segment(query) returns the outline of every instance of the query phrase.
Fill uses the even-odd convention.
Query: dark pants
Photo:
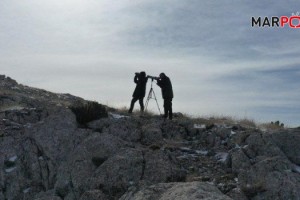
[[[140,104],[141,111],[144,111],[144,106],[143,99],[144,97],[139,98],[135,97],[132,98],[134,99],[132,99],[129,111],[130,114],[133,110],[134,106],[134,105],[137,100],[139,100],[139,104]]]
[[[172,98],[170,99],[164,99],[164,117],[167,118],[169,117],[170,120],[172,120],[173,113],[172,112]]]

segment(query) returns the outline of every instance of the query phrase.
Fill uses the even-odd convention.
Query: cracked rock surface
[[[112,200],[119,199],[123,200],[156,199],[161,200],[178,199],[182,200],[187,199],[235,199],[240,200],[255,199],[300,199],[300,129],[286,129],[272,133],[264,132],[254,127],[247,127],[239,124],[225,123],[209,123],[205,121],[201,124],[197,124],[191,119],[180,116],[175,116],[173,121],[164,121],[158,116],[125,116],[115,110],[106,117],[95,120],[83,125],[78,123],[75,115],[69,107],[79,105],[87,101],[68,94],[56,94],[44,90],[23,86],[10,78],[0,75],[0,200]]]

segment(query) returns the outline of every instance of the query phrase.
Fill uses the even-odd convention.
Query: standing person
[[[146,75],[147,74],[143,71],[139,73],[135,73],[134,82],[136,83],[136,87],[133,94],[133,98],[131,102],[130,108],[128,112],[128,113],[132,113],[134,106],[135,102],[138,100],[139,100],[140,108],[142,113],[144,110],[144,106],[143,99],[145,96],[147,79]]]
[[[173,94],[172,85],[170,79],[163,73],[162,72],[159,76],[159,79],[157,80],[157,84],[160,88],[161,87],[162,92],[162,96],[164,100],[164,118],[168,118],[168,116],[171,121],[173,116],[172,109],[172,104]]]

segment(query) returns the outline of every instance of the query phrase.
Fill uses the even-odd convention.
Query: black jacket
[[[140,74],[134,77],[134,82],[137,84],[133,94],[134,99],[135,98],[141,98],[145,97],[146,88],[147,78],[147,77]]]
[[[172,99],[174,97],[173,94],[172,85],[170,80],[169,77],[165,76],[164,78],[160,79],[157,80],[157,84],[160,88],[161,87],[163,99]]]

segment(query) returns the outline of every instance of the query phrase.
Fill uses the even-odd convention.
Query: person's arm
[[[157,85],[160,87],[162,87],[163,83],[161,79],[157,79]]]
[[[138,81],[138,75],[136,74],[134,78],[134,81],[137,85]]]

